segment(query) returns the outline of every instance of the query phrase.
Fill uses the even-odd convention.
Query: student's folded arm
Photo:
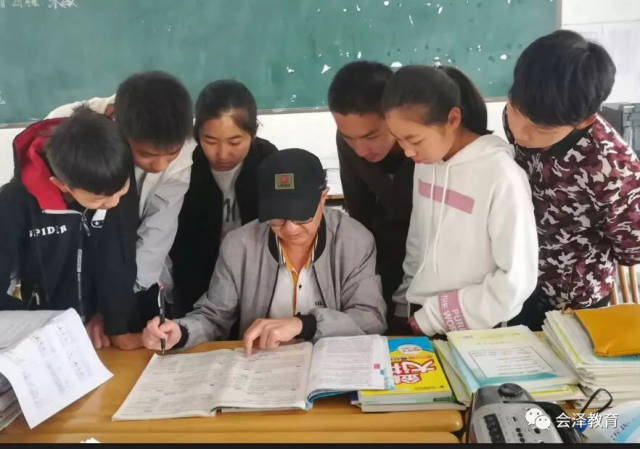
[[[520,311],[524,302],[534,290],[537,283],[538,247],[536,226],[529,185],[524,174],[518,172],[504,174],[508,182],[502,182],[496,186],[489,215],[488,228],[492,252],[497,268],[494,272],[486,274],[482,282],[465,286],[457,290],[442,292],[436,295],[426,298],[422,308],[415,313],[415,318],[422,331],[427,335],[443,334],[455,330],[490,328],[517,315]]]
[[[408,305],[406,295],[408,289],[414,277],[417,272],[424,257],[425,240],[424,229],[418,215],[424,213],[419,207],[413,207],[411,212],[410,221],[406,242],[405,255],[403,263],[403,278],[401,284],[393,295],[392,300],[396,305],[394,313],[395,315],[403,318],[408,317]],[[416,176],[414,172],[414,185],[412,199],[414,205],[418,204],[419,198],[417,199]]]
[[[357,220],[370,230],[373,213],[376,207],[376,201],[375,197],[368,187],[360,177],[352,164],[352,160],[358,155],[346,154],[353,151],[339,135],[337,141],[341,183],[344,197],[344,202],[345,208],[350,216]]]
[[[9,309],[22,308],[22,302],[9,294],[9,288],[11,284],[11,276],[18,267],[19,259],[19,246],[23,236],[26,232],[26,222],[23,209],[15,205],[12,199],[16,193],[15,185],[12,183],[4,186],[0,187],[0,234],[3,238],[0,238],[0,310],[5,309]]]
[[[183,204],[184,196],[189,188],[190,166],[160,182],[146,207],[138,228],[138,237],[136,247],[136,260],[138,268],[135,291],[146,290],[159,280],[164,262],[174,241],[178,226],[178,217]]]
[[[602,209],[606,210],[604,232],[611,245],[616,260],[621,264],[630,266],[640,263],[640,162],[635,160],[625,159],[619,161],[613,160],[608,161],[616,169],[611,171],[610,177],[605,177],[606,185],[594,186],[593,190],[596,196],[597,206]]]
[[[382,334],[386,329],[386,305],[383,298],[380,277],[375,273],[376,263],[376,252],[373,237],[367,231],[366,235],[358,238],[364,240],[363,244],[359,243],[348,249],[358,251],[362,255],[342,282],[340,294],[341,311],[325,308],[317,308],[311,310],[316,319],[316,331],[313,340],[328,336],[344,336],[368,334]]]
[[[188,337],[184,342],[184,347],[190,347],[205,341],[227,340],[229,336],[231,327],[238,318],[239,287],[237,283],[242,281],[237,279],[233,269],[228,263],[226,255],[233,253],[233,242],[225,239],[211,279],[208,291],[194,304],[194,310],[188,313],[185,317],[175,320],[179,325],[187,331]]]

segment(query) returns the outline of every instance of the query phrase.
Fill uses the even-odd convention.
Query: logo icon
[[[412,344],[407,344],[403,345],[400,345],[397,349],[400,353],[408,355],[414,355],[418,354],[423,350],[420,346]]]
[[[547,430],[551,425],[551,420],[540,408],[534,407],[527,410],[525,414],[525,418],[528,424],[532,425],[541,430]]]
[[[279,173],[275,175],[275,190],[290,190],[295,189],[294,178],[294,173]]]

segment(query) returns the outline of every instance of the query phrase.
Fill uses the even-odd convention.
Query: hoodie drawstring
[[[437,173],[435,163],[432,166],[432,175],[430,192],[430,196],[431,202],[428,214],[426,210],[424,211],[424,215],[427,215],[425,220],[428,224],[425,239],[428,245],[430,235],[431,235],[432,222],[432,218],[434,213],[435,205],[435,201],[434,197],[436,180]],[[421,272],[423,269],[430,251],[427,246],[424,253],[422,262],[417,272]]]
[[[435,274],[438,275],[437,260],[436,256],[437,252],[437,248],[439,241],[440,231],[446,205],[446,196],[448,187],[449,177],[449,173],[451,165],[447,163],[447,166],[445,170],[445,174],[443,190],[441,201],[441,207],[438,220],[436,224],[436,231],[433,245],[432,250],[432,260]]]

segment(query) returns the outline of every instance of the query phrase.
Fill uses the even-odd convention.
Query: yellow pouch
[[[594,352],[598,356],[611,357],[640,354],[640,304],[622,304],[604,308],[575,310],[575,314],[588,333],[594,348]]]

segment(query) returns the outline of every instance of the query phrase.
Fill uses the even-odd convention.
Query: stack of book
[[[11,385],[4,376],[0,375],[0,431],[1,431],[17,418],[21,413],[20,406]]]
[[[584,399],[584,395],[577,386],[577,377],[549,346],[544,339],[537,336],[525,326],[515,326],[485,330],[466,330],[447,333],[448,341],[434,341],[435,347],[443,365],[458,401],[468,406],[473,393],[481,387],[506,383],[516,383],[528,391],[536,401],[559,401]]]
[[[364,390],[358,391],[357,397],[352,399],[352,404],[359,406],[365,412],[406,411],[415,410],[451,409],[464,410],[464,406],[456,401],[431,342],[427,337],[390,337],[388,341],[391,366],[391,372],[393,376],[394,390]]]
[[[634,355],[614,357],[601,357],[594,354],[593,346],[588,333],[574,314],[569,314],[558,311],[547,312],[543,329],[544,333],[554,348],[568,363],[576,373],[580,384],[587,398],[600,388],[606,388],[613,396],[614,405],[621,402],[633,400],[640,400],[640,355]],[[591,404],[592,408],[603,406],[609,398],[605,394],[599,394]],[[576,401],[576,406],[582,407],[586,401]]]

